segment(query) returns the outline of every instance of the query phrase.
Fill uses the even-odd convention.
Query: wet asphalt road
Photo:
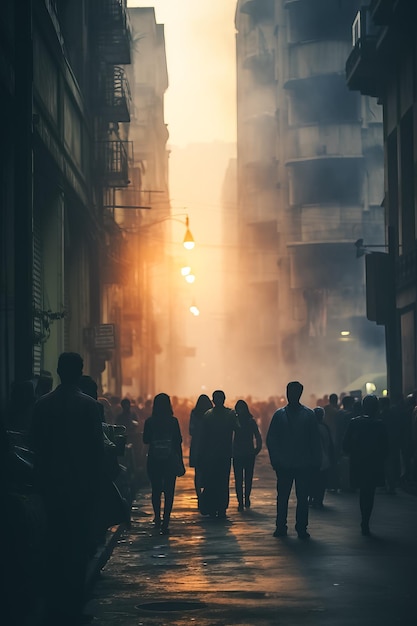
[[[230,504],[227,521],[206,519],[198,513],[193,486],[193,470],[188,468],[186,475],[178,480],[169,536],[160,536],[152,527],[152,511],[149,487],[140,491],[134,507],[132,527],[122,535],[96,585],[87,609],[96,616],[92,624],[98,626],[186,625],[211,626],[267,626],[417,626],[417,497],[400,491],[395,495],[377,494],[371,527],[374,533],[373,537],[363,537],[360,532],[358,495],[354,493],[326,493],[325,510],[311,510],[309,529],[312,538],[307,542],[300,541],[294,530],[295,501],[292,493],[289,510],[289,536],[283,540],[272,537],[275,526],[275,475],[269,465],[266,452],[262,451],[256,465],[251,509],[239,514],[232,479]]]

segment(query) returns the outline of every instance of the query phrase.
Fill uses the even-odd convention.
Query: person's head
[[[225,401],[225,393],[221,390],[215,390],[212,395],[213,400],[213,404],[216,406],[223,406]]]
[[[391,405],[391,404],[389,396],[383,396],[378,398],[379,406],[379,407],[381,411],[385,411],[389,409]]]
[[[211,400],[208,395],[204,394],[201,394],[198,398],[195,406],[195,410],[199,413],[203,413],[211,408],[212,408],[213,404]]]
[[[350,411],[352,410],[355,402],[355,398],[353,396],[347,395],[342,398],[342,405],[344,410]]]
[[[240,399],[236,402],[235,406],[235,410],[239,417],[242,418],[247,418],[251,417],[251,413],[250,413],[248,405],[246,401]]]
[[[372,394],[369,394],[364,397],[362,401],[363,414],[370,416],[368,417],[373,417],[377,415],[379,411],[379,404],[378,397]]]
[[[160,393],[155,396],[153,402],[152,412],[152,416],[161,417],[173,416],[173,410],[171,402],[169,395],[164,393]]]
[[[287,392],[287,399],[290,404],[298,404],[303,391],[303,385],[298,381],[292,381],[287,384],[286,394]]]
[[[122,408],[124,412],[129,412],[131,405],[130,399],[126,398],[123,398],[120,403]]]
[[[97,384],[91,376],[87,375],[82,375],[79,380],[78,385],[81,391],[85,394],[97,400],[98,392],[98,388]]]
[[[329,404],[333,406],[337,406],[338,402],[338,398],[337,394],[333,393],[332,392],[329,396]]]
[[[83,367],[83,360],[80,354],[73,352],[64,352],[59,356],[57,368],[57,372],[62,384],[78,384],[82,375]]]
[[[323,422],[323,420],[325,413],[324,408],[320,406],[318,406],[313,409],[313,410],[315,414],[316,418],[319,423]]]

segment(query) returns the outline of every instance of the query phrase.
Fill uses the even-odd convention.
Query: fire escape
[[[121,303],[118,288],[128,280],[130,265],[128,261],[124,234],[114,218],[115,197],[117,189],[125,188],[130,184],[129,167],[133,154],[133,143],[128,141],[128,126],[130,119],[131,94],[124,66],[131,63],[131,39],[126,0],[95,0],[96,26],[96,43],[101,66],[99,72],[96,103],[97,123],[96,146],[96,175],[103,194],[99,202],[101,206],[103,225],[105,231],[102,272],[104,320],[115,325],[116,337],[114,352],[100,355],[102,359],[110,361],[109,379],[115,393],[120,393],[122,379],[120,345],[121,323]]]
[[[130,64],[131,60],[130,50],[131,40],[127,11],[126,0],[96,0],[95,7],[97,14],[97,31],[96,35],[100,58],[104,64],[99,89],[98,111],[101,123],[97,145],[97,160],[102,184],[104,189],[119,187],[125,187],[129,185],[129,163],[130,149],[129,142],[124,139],[119,131],[119,123],[130,123],[130,91],[125,72],[121,65]]]

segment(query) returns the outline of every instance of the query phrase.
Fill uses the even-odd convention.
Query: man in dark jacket
[[[375,395],[366,395],[362,402],[362,415],[351,420],[346,433],[343,445],[343,451],[350,456],[350,479],[352,488],[359,488],[359,499],[361,515],[361,529],[363,535],[370,535],[369,523],[374,503],[374,498],[376,487],[385,485],[385,475],[384,471],[385,461],[388,451],[388,438],[385,424],[379,417],[379,401]]]
[[[100,410],[96,401],[79,390],[78,384],[83,368],[83,360],[79,354],[68,352],[60,355],[57,370],[61,383],[55,390],[39,399],[35,405],[31,433],[31,439],[34,456],[35,488],[42,498],[45,508],[47,527],[47,540],[45,569],[46,582],[47,624],[81,624],[83,620],[84,590],[86,571],[88,563],[93,513],[99,492],[103,472],[104,446]]]
[[[288,382],[287,389],[288,405],[276,411],[273,416],[267,434],[266,442],[269,453],[271,464],[277,475],[277,511],[275,537],[287,536],[287,525],[288,503],[293,483],[295,483],[297,502],[295,528],[300,539],[307,539],[311,536],[307,533],[308,521],[308,500],[311,475],[320,467],[321,457],[321,450],[319,430],[317,421],[313,411],[300,403],[300,399],[304,386],[298,381]]]
[[[239,426],[236,414],[233,410],[224,406],[225,398],[224,392],[220,390],[215,390],[212,396],[214,407],[204,413],[201,434],[202,445],[199,456],[199,463],[202,469],[203,490],[200,500],[200,513],[223,519],[226,518],[226,513],[229,503],[229,485],[232,453],[233,435]]]

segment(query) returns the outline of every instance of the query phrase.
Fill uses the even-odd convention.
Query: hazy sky
[[[128,0],[128,6],[154,7],[157,23],[164,24],[169,85],[165,98],[165,121],[168,125],[170,154],[169,161],[170,195],[171,208],[174,215],[189,214],[191,230],[197,244],[187,260],[196,276],[194,285],[183,285],[176,295],[176,305],[184,313],[182,342],[189,347],[196,347],[196,358],[189,358],[183,367],[181,386],[169,392],[181,395],[194,395],[209,387],[218,388],[225,381],[219,376],[222,347],[220,341],[219,320],[223,314],[222,267],[222,221],[221,188],[229,159],[235,156],[236,130],[236,98],[235,31],[234,23],[236,0]],[[172,252],[179,269],[184,260],[184,251],[182,247],[183,225],[172,221]],[[201,309],[201,315],[195,319],[187,308],[193,303]]]
[[[219,141],[232,142],[236,141],[235,102],[235,35],[234,20],[236,0],[156,0],[152,1],[128,0],[128,6],[145,7],[155,7],[156,19],[158,23],[164,24],[169,81],[169,86],[165,99],[165,117],[170,133],[170,145],[183,146],[189,143]]]

